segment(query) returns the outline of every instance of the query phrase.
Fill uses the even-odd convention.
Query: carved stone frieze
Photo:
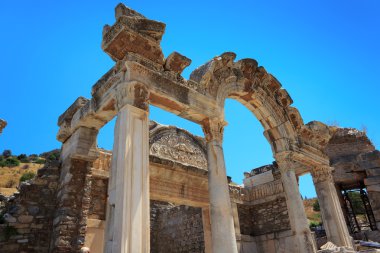
[[[179,163],[207,170],[207,161],[204,147],[202,147],[201,141],[185,131],[175,128],[158,125],[151,131],[150,144],[150,155],[156,156],[160,158],[171,160],[175,161]]]

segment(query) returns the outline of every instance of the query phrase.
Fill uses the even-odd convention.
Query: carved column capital
[[[133,82],[121,83],[120,83],[116,89],[116,93],[117,105],[119,110],[123,107],[128,104],[136,107],[145,111],[149,111],[149,96],[150,94],[148,89],[145,85],[135,81],[131,81]]]
[[[292,170],[293,172],[298,165],[296,159],[295,161],[294,153],[289,151],[285,151],[283,152],[282,152],[275,154],[275,159],[279,169],[281,173],[283,173]]]
[[[333,181],[333,177],[332,174],[333,168],[329,166],[325,165],[320,166],[315,167],[311,170],[311,174],[313,179],[313,181],[315,184],[320,182],[329,181]]]
[[[228,124],[223,120],[218,118],[215,118],[211,119],[207,119],[202,122],[202,128],[205,135],[205,138],[207,142],[209,142],[215,140],[220,142],[224,141],[223,140],[224,127]]]

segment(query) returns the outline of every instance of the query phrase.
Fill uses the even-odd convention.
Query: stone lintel
[[[64,113],[59,116],[58,121],[58,126],[61,126],[66,120],[66,122],[70,122],[73,117],[74,114],[90,100],[83,97],[78,97],[74,102]]]
[[[61,161],[64,162],[69,158],[71,159],[75,159],[87,161],[93,161],[97,159],[99,154],[97,148],[97,138],[98,130],[84,127],[81,127],[77,129],[63,145],[61,155]]]

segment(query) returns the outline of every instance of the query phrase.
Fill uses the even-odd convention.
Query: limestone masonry
[[[380,155],[365,134],[355,129],[331,127],[316,121],[304,123],[289,94],[278,81],[253,59],[248,58],[237,61],[234,53],[226,52],[212,59],[192,72],[188,81],[180,75],[192,60],[175,51],[165,58],[160,45],[166,24],[147,18],[120,3],[115,10],[115,23],[103,27],[102,49],[115,61],[115,65],[93,85],[90,99],[79,97],[58,119],[59,130],[56,138],[62,143],[60,163],[47,163],[33,180],[21,184],[18,193],[10,197],[1,196],[4,224],[0,224],[0,252],[10,253],[23,252],[55,253],[86,252],[88,247],[91,253],[168,253],[172,252],[255,253],[281,252],[292,253],[314,253],[324,245],[321,252],[356,252],[354,239],[380,241]],[[242,103],[255,115],[265,129],[264,134],[273,151],[274,162],[245,173],[244,185],[235,185],[227,179],[223,151],[224,103],[227,98],[232,98]],[[310,231],[298,185],[298,177],[310,172],[317,192],[323,223],[323,230]],[[149,121],[149,105],[154,105],[200,125],[206,138],[197,137],[182,129]],[[113,152],[97,148],[97,136],[100,129],[116,116]],[[357,219],[351,193],[354,189],[359,194],[368,224],[365,228]],[[0,120],[0,133],[6,124]]]

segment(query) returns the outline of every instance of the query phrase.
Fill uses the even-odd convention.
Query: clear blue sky
[[[163,50],[166,56],[173,51],[177,51],[192,59],[194,63],[183,73],[186,78],[193,69],[225,51],[235,51],[238,58],[254,58],[279,80],[291,95],[305,122],[317,120],[346,127],[367,128],[369,136],[378,148],[380,144],[379,80],[380,68],[380,1],[374,1],[209,1],[124,1],[129,6],[150,18],[162,21],[168,25],[162,43]],[[102,26],[114,23],[114,11],[117,1],[4,1],[0,8],[1,35],[0,82],[0,117],[8,120],[8,126],[0,137],[0,150],[10,149],[15,153],[39,153],[60,147],[60,143],[55,140],[57,117],[79,96],[90,97],[91,86],[113,65],[112,60],[100,49]],[[229,101],[226,106],[226,117],[229,124],[226,129],[224,147],[228,174],[240,184],[243,171],[272,162],[271,150],[262,134],[263,129],[249,111],[235,101]],[[199,135],[204,135],[198,126],[152,107],[151,118],[165,124],[177,125]],[[112,149],[113,127],[110,123],[100,132],[99,145],[105,148]],[[301,181],[301,193],[309,197],[315,195],[310,178]]]

